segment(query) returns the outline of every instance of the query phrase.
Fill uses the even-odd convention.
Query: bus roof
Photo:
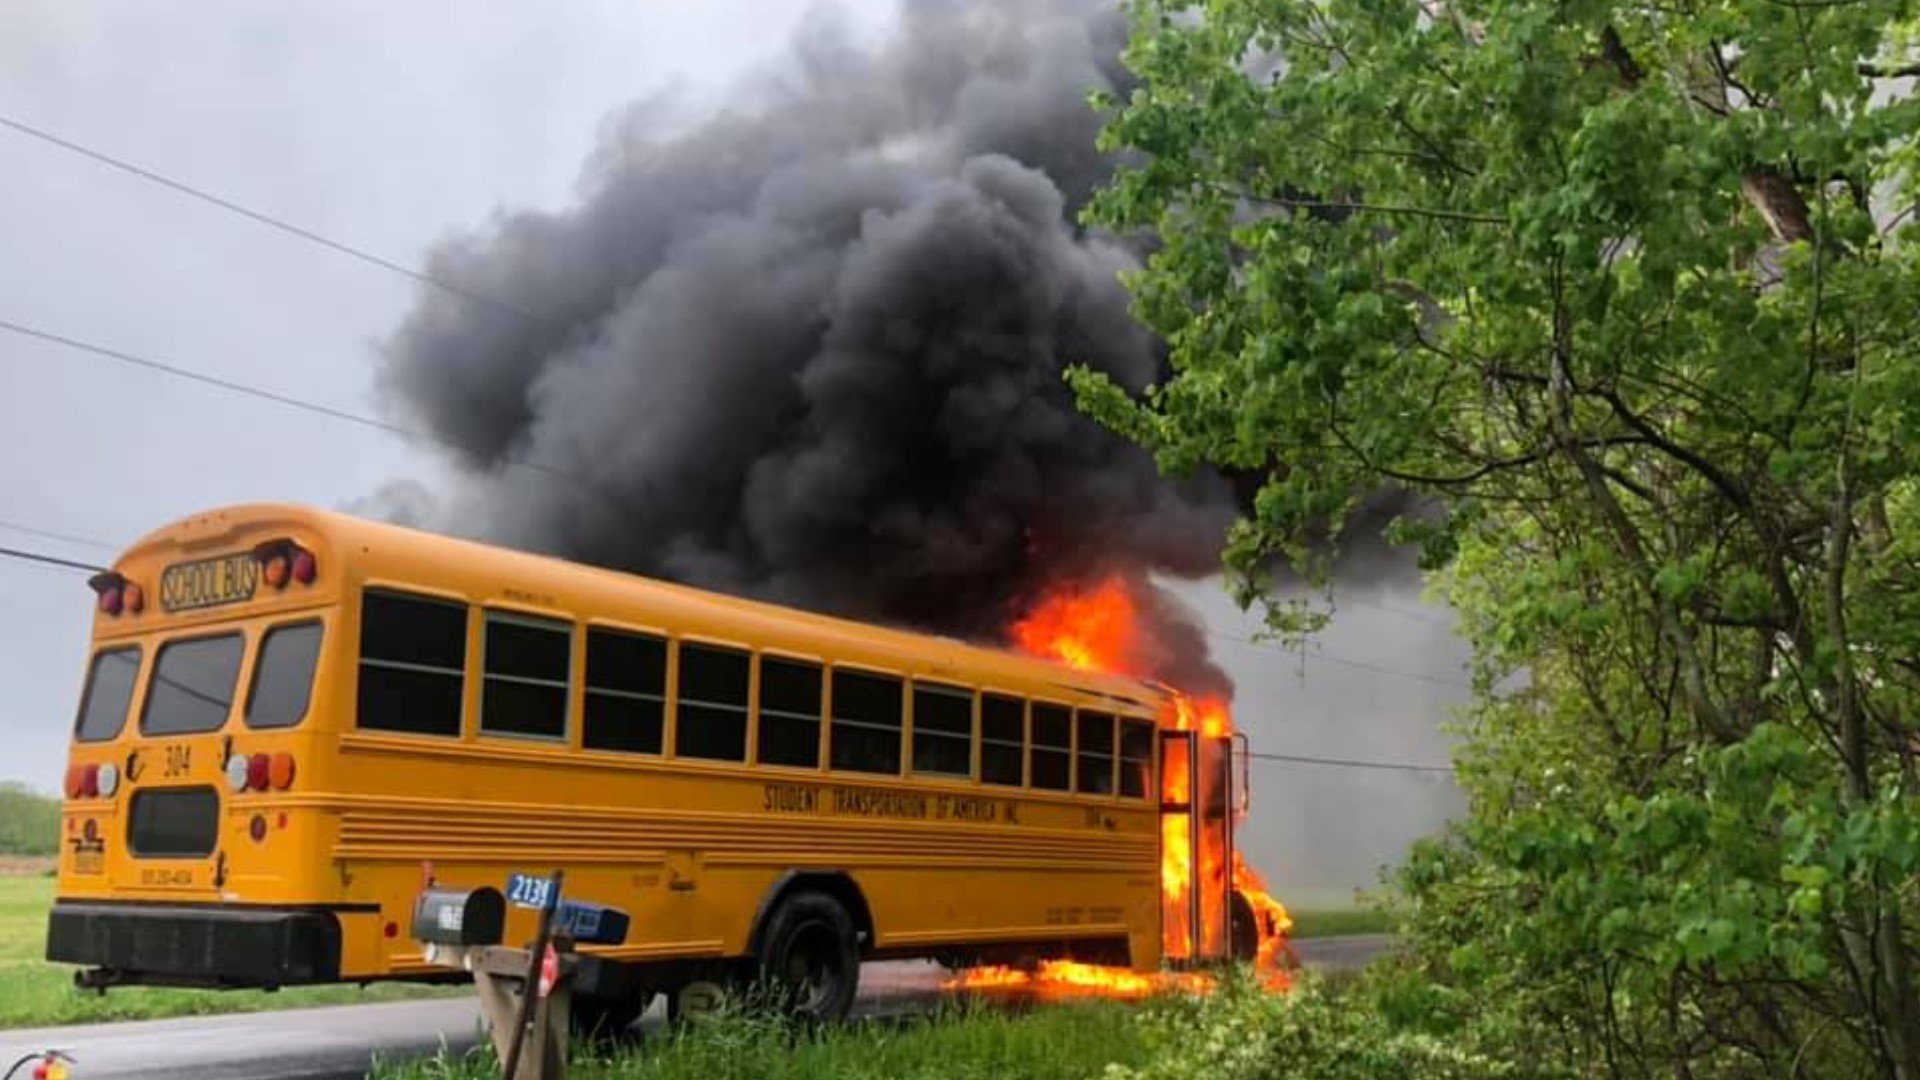
[[[941,636],[834,617],[787,606],[736,597],[629,573],[296,504],[256,503],[210,509],[153,530],[134,543],[114,565],[154,549],[203,546],[215,537],[243,530],[279,525],[309,529],[324,540],[335,558],[357,565],[371,560],[373,551],[411,563],[445,565],[457,559],[465,576],[496,577],[573,594],[601,594],[612,600],[709,622],[749,623],[761,631],[785,631],[817,640],[856,644],[862,649],[909,657],[982,677],[996,673],[1154,708],[1173,691],[1150,681],[1072,668],[1065,664]],[[593,611],[579,611],[579,618],[592,619]]]

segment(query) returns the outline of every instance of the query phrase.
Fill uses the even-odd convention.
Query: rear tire
[[[1252,963],[1257,958],[1260,944],[1258,917],[1251,903],[1242,892],[1236,891],[1231,895],[1230,908],[1230,943],[1231,959],[1240,962]]]
[[[808,1023],[832,1023],[847,1017],[857,994],[859,974],[859,943],[853,920],[839,902],[823,893],[803,892],[784,898],[767,921],[758,958],[760,980],[775,996],[775,1000],[787,1014]]]

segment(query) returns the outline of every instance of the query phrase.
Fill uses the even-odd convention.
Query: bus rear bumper
[[[331,911],[307,909],[56,901],[50,914],[46,955],[49,961],[84,966],[75,982],[91,989],[117,985],[241,988],[265,988],[339,981],[341,938],[339,921]]]

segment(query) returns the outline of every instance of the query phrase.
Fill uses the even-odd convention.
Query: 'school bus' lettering
[[[160,597],[163,610],[169,612],[186,611],[241,602],[252,599],[256,592],[260,573],[259,562],[250,553],[225,555],[209,559],[179,563],[166,567],[160,578]]]
[[[610,983],[578,988],[579,1000],[631,1006],[700,972],[749,977],[785,945],[767,937],[839,908],[829,923],[854,935],[843,955],[979,957],[1067,954],[1156,969],[1163,946],[1160,751],[1174,702],[1161,688],[938,639],[820,617],[328,513],[269,505],[218,511],[152,534],[102,578],[155,591],[153,608],[100,603],[71,752],[62,860],[48,956],[94,970],[99,983],[260,986],[438,977],[398,922],[423,887],[496,888],[517,870],[564,871],[566,896],[628,910],[632,929],[624,945],[599,947]],[[524,879],[507,905],[506,941],[531,937],[545,879]],[[265,574],[255,552],[297,551],[301,572]],[[815,1000],[834,1013],[849,1003],[855,970]],[[201,557],[209,535],[233,553]]]

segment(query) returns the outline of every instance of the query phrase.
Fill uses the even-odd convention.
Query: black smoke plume
[[[1136,251],[1075,226],[1076,212],[1112,167],[1093,146],[1100,119],[1085,103],[1089,90],[1125,90],[1123,17],[1087,3],[910,2],[882,45],[858,46],[828,18],[808,22],[774,83],[741,89],[728,110],[686,130],[663,131],[645,102],[618,115],[584,170],[579,204],[557,212],[516,211],[431,253],[432,274],[516,310],[427,291],[386,346],[382,386],[398,414],[452,448],[467,485],[440,508],[441,526],[571,558],[855,617],[998,641],[1013,618],[1047,590],[1120,575],[1146,591],[1148,573],[1193,577],[1213,572],[1235,499],[1217,476],[1166,482],[1146,455],[1077,414],[1061,375],[1068,363],[1087,363],[1137,390],[1161,376],[1162,350],[1129,316],[1119,273],[1138,264]],[[1155,614],[1161,678],[1198,691],[1228,692],[1198,630],[1170,596],[1139,605]]]

